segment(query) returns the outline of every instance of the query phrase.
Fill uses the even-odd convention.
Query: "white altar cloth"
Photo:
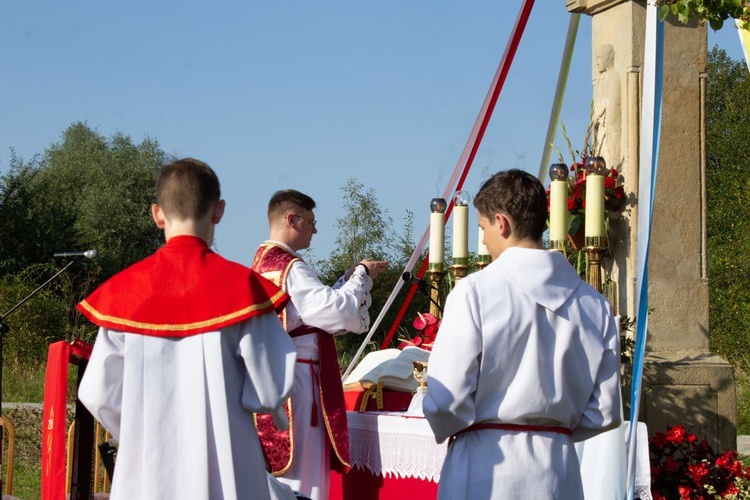
[[[350,460],[352,466],[382,477],[411,477],[438,483],[440,472],[447,450],[447,443],[437,444],[427,421],[422,417],[405,416],[399,412],[347,412],[350,442]],[[625,497],[626,481],[626,447],[628,421],[620,427],[575,445],[580,462],[585,498],[595,500],[621,500]],[[643,500],[650,500],[650,474],[647,430],[644,423],[639,423],[637,430],[636,493]]]
[[[351,466],[370,471],[373,475],[404,477],[413,477],[438,483],[447,450],[447,442],[439,445],[435,442],[435,438],[427,421],[422,417],[405,417],[403,413],[389,412],[347,412],[349,430]]]

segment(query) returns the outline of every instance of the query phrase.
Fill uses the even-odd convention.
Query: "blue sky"
[[[139,143],[146,136],[158,140],[163,150],[178,157],[192,156],[210,163],[220,177],[228,212],[216,232],[219,253],[248,265],[257,246],[268,234],[265,210],[268,198],[277,189],[296,188],[316,198],[319,233],[313,240],[313,255],[324,259],[333,248],[343,204],[341,189],[351,177],[371,189],[400,230],[407,211],[414,212],[417,238],[429,224],[429,200],[443,191],[473,126],[511,32],[521,0],[474,0],[470,2],[385,0],[377,2],[334,0],[306,2],[242,0],[213,3],[136,1],[114,3],[85,0],[5,2],[0,12],[0,171],[7,171],[11,146],[26,161],[61,139],[62,132],[74,121],[83,121],[106,137],[120,131]],[[464,188],[474,193],[489,174],[515,166],[537,174],[569,18],[563,1],[537,1],[497,106]],[[591,19],[583,16],[581,22],[561,117],[576,147],[582,146],[591,100]],[[716,33],[709,29],[709,48],[718,43],[734,60],[743,58],[736,30],[729,24]],[[471,213],[469,251],[476,251],[476,219]],[[566,153],[561,133],[554,143]]]

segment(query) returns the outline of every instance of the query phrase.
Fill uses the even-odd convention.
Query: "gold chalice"
[[[427,394],[427,375],[426,371],[427,367],[427,362],[413,361],[413,376],[419,383],[416,393],[424,395]]]

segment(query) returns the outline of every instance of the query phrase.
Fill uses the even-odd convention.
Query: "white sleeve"
[[[293,342],[282,326],[276,314],[270,313],[254,317],[244,321],[237,355],[243,359],[246,370],[245,381],[243,385],[242,402],[244,408],[255,413],[273,414],[276,425],[282,430],[288,428],[288,420],[282,404],[292,395],[296,357],[296,350]]]
[[[337,289],[324,285],[319,279],[311,267],[302,261],[297,261],[292,266],[287,277],[287,293],[291,296],[292,303],[303,322],[307,325],[319,328],[330,333],[345,331],[361,333],[369,329],[370,319],[368,309],[371,304],[370,291],[372,287],[372,281],[361,266],[357,266],[350,279]]]
[[[604,349],[601,362],[598,369],[594,389],[581,418],[572,435],[575,442],[584,440],[619,426],[622,420],[621,388],[620,381],[620,338],[617,323],[608,308],[605,322],[604,335],[602,340]]]
[[[119,441],[124,367],[124,334],[106,329],[100,328],[91,356],[87,364],[84,375],[78,390],[78,397],[91,414]]]
[[[481,325],[475,303],[471,298],[472,289],[459,281],[447,297],[443,317],[436,340],[429,358],[427,370],[428,378],[428,391],[423,403],[424,413],[439,444],[452,435],[474,423],[476,419],[476,410],[474,397],[478,381],[482,347]]]

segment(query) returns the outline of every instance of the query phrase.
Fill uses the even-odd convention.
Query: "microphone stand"
[[[426,295],[435,307],[440,311],[440,312],[442,316],[443,310],[443,309],[439,303],[430,295],[432,294],[426,294]]]
[[[432,289],[438,289],[435,286],[425,281],[417,283],[412,283],[417,285],[417,289],[426,297],[427,297],[434,306],[439,310],[442,316],[443,310],[439,302],[435,300],[430,292],[427,288],[428,286]]]
[[[64,267],[45,282],[0,317],[0,403],[2,400],[2,370],[3,364],[2,359],[3,352],[2,347],[4,335],[10,331],[10,326],[4,321],[8,316],[19,307],[39,292],[43,288],[51,282],[61,274],[69,267],[73,264],[74,260],[70,260]]]

